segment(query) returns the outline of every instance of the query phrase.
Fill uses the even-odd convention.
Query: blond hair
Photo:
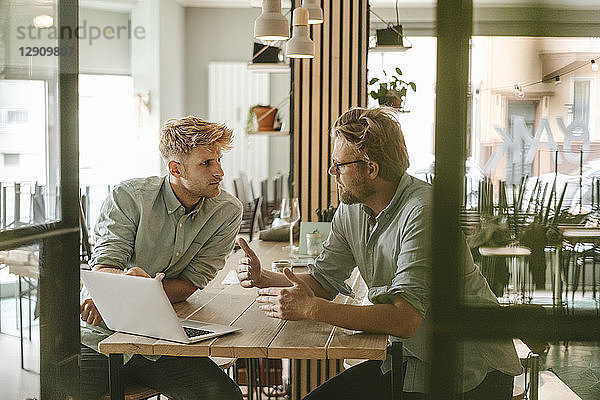
[[[167,121],[162,129],[159,146],[159,150],[162,156],[167,162],[171,160],[182,161],[191,150],[199,146],[207,146],[214,145],[218,146],[220,150],[227,150],[231,148],[231,144],[233,131],[224,125],[206,121],[196,117],[189,116],[181,119],[171,119]]]
[[[334,123],[332,129],[332,136],[344,138],[354,149],[358,156],[366,160],[377,162],[380,168],[379,176],[387,181],[398,182],[409,166],[409,159],[403,133],[394,113],[394,109],[389,107],[368,108],[354,107],[344,112]]]

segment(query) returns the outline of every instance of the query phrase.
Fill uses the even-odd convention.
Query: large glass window
[[[598,167],[600,156],[600,135],[597,130],[600,113],[593,107],[600,95],[596,82],[598,73],[592,69],[592,62],[600,53],[600,40],[591,38],[507,37],[473,37],[471,85],[473,89],[470,152],[476,163],[495,184],[504,181],[511,192],[512,185],[519,185],[522,179],[529,178],[527,187],[531,192],[537,179],[552,186],[556,178],[558,194],[567,185],[563,205],[575,212],[582,208],[584,212],[590,212],[592,204],[592,182],[599,174]],[[546,200],[551,193],[548,189]],[[526,194],[526,202],[531,198]]]
[[[370,50],[368,58],[368,71],[369,79],[378,78],[378,82],[369,86],[369,92],[378,90],[380,83],[392,82],[394,75],[408,83],[414,82],[416,91],[408,87],[404,106],[404,110],[398,112],[397,117],[401,124],[408,150],[410,161],[409,173],[426,179],[427,175],[433,173],[434,147],[435,87],[436,63],[436,39],[432,37],[411,37],[406,39],[412,44],[412,48],[403,52]],[[379,102],[369,95],[368,106],[377,106]],[[403,75],[398,75],[396,68],[401,71]]]
[[[133,77],[126,75],[102,75],[80,74],[79,79],[80,109],[79,118],[80,140],[80,183],[82,195],[86,195],[86,212],[89,226],[93,226],[102,202],[107,195],[110,187],[124,180],[140,176],[159,175],[159,165],[156,161],[158,152],[157,139],[146,134],[138,120],[144,113],[143,105],[134,94]]]

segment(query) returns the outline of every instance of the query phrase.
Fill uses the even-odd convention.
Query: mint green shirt
[[[427,251],[431,240],[431,189],[430,185],[404,173],[389,205],[377,216],[366,206],[359,204],[348,205],[340,204],[332,223],[332,229],[321,254],[316,260],[315,265],[309,265],[309,271],[316,280],[333,295],[340,293],[352,295],[351,288],[345,283],[356,266],[369,289],[368,298],[373,303],[391,303],[394,295],[400,295],[417,310],[423,318],[420,328],[412,338],[402,339],[391,336],[390,340],[403,342],[405,369],[404,392],[426,392],[428,385],[430,351],[427,345],[431,283],[431,261]],[[465,392],[473,389],[483,381],[488,371],[497,370],[513,376],[521,373],[521,365],[511,340],[489,341],[464,341],[459,351],[462,362],[458,372],[461,376],[458,392]],[[474,263],[465,241],[463,250],[465,258],[460,266],[463,274],[464,300],[465,304],[492,307],[500,306],[479,269]],[[390,359],[382,364],[382,372],[390,371]]]
[[[203,199],[187,214],[171,188],[168,176],[152,177],[128,180],[117,185],[103,203],[94,231],[95,243],[89,266],[104,264],[124,269],[135,266],[143,268],[151,277],[162,271],[166,278],[185,277],[200,289],[204,288],[225,265],[225,259],[232,249],[241,224],[242,205],[238,199],[223,189],[217,197]],[[96,350],[98,343],[110,333],[103,324],[99,328],[87,325],[82,328],[82,343]]]

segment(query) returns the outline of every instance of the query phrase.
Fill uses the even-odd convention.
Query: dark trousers
[[[350,368],[339,375],[327,381],[306,396],[303,400],[325,400],[342,399],[346,400],[357,399],[391,399],[391,371],[383,375],[380,369],[382,361],[367,361]],[[493,371],[487,374],[483,382],[473,390],[456,396],[456,400],[512,400],[513,377],[497,371]],[[430,399],[428,395],[421,393],[403,392],[402,400],[425,400]]]
[[[170,399],[185,400],[199,399],[214,400],[242,400],[242,394],[239,388],[213,361],[206,357],[176,357],[164,356],[156,361],[151,361],[139,355],[136,355],[123,366],[122,372],[126,383],[136,383],[156,390]],[[104,394],[108,392],[108,357],[82,345],[81,351],[80,383],[82,400],[97,400]]]

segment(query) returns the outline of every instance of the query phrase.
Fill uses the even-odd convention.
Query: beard
[[[342,203],[350,205],[351,204],[364,203],[368,197],[372,196],[376,192],[364,182],[357,179],[352,181],[351,184],[352,190],[348,187],[343,185],[338,182],[338,195],[339,199]]]

